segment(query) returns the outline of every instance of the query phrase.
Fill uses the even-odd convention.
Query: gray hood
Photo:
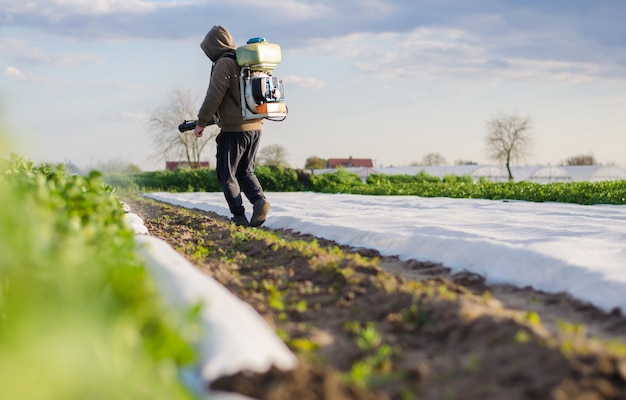
[[[231,35],[227,29],[220,25],[216,25],[207,33],[200,46],[209,59],[214,62],[226,52],[232,52],[236,50],[236,45]]]

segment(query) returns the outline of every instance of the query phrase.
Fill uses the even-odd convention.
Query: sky
[[[210,0],[0,0],[0,117],[11,138],[9,149],[39,162],[71,162],[84,169],[114,160],[132,162],[144,170],[164,169],[147,122],[150,113],[167,104],[173,90],[184,90],[196,97],[198,109],[208,83],[211,64],[198,45],[212,25],[227,26],[239,46],[258,35],[282,47],[282,61],[273,74],[284,78],[289,117],[283,122],[266,122],[261,146],[282,145],[291,167],[302,168],[307,158],[372,158],[376,166],[402,166],[421,161],[429,153],[440,153],[449,164],[462,160],[491,165],[484,143],[487,121],[494,116],[515,113],[532,121],[533,143],[523,164],[560,164],[575,155],[591,154],[601,163],[626,167],[626,153],[622,151],[626,125],[626,2],[619,0],[532,0],[520,2],[505,0],[348,0],[336,1],[280,0],[227,2]],[[214,146],[207,151],[205,160],[214,161]]]
[[[287,229],[331,240],[341,245],[378,250],[382,256],[396,256],[403,260],[429,261],[442,264],[454,273],[468,271],[484,276],[487,284],[508,284],[518,287],[529,287],[550,293],[564,292],[607,311],[619,308],[626,312],[626,210],[624,206],[600,205],[587,206],[563,203],[535,203],[519,201],[499,201],[478,199],[423,198],[414,196],[375,196],[309,193],[267,193],[272,208],[263,226],[273,229]],[[222,193],[148,193],[146,197],[189,208],[195,208],[231,217]],[[248,218],[252,215],[248,203]]]

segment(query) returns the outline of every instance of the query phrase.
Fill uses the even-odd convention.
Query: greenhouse
[[[571,180],[577,182],[584,181],[593,182],[611,180],[626,180],[626,170],[616,166],[607,166],[596,165],[592,166],[565,166],[561,168],[566,170],[571,177]]]
[[[568,182],[572,180],[570,174],[563,167],[555,166],[549,166],[536,165],[538,166],[533,166],[511,167],[511,171],[514,179],[514,181],[526,181],[538,183]]]
[[[376,173],[394,175],[417,175],[422,171],[429,175],[438,177],[442,179],[446,176],[450,175],[459,176],[471,176],[475,182],[482,178],[496,182],[501,182],[508,181],[508,174],[505,168],[499,166],[489,165],[481,165],[471,164],[469,165],[434,166],[391,167],[377,168],[372,169],[371,173]]]
[[[512,166],[511,171],[514,181],[525,181],[537,183],[572,182],[588,181],[593,182],[611,180],[626,180],[626,170],[616,166],[564,166],[537,165],[533,166]],[[470,164],[472,165],[431,166],[383,167],[368,168],[360,167],[354,167],[344,168],[345,171],[357,174],[364,182],[370,174],[399,175],[407,175],[414,176],[420,174],[422,171],[428,175],[442,179],[449,175],[458,176],[470,176],[476,182],[483,179],[493,182],[508,182],[508,172],[505,166]],[[312,171],[316,175],[336,171],[336,169],[319,169]]]

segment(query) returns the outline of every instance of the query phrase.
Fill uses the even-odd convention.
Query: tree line
[[[156,149],[155,157],[162,160],[173,159],[187,161],[188,165],[198,167],[202,156],[216,136],[219,128],[209,127],[202,138],[196,138],[192,131],[179,132],[177,128],[182,121],[195,119],[199,98],[189,90],[175,89],[170,92],[166,104],[149,113],[148,125],[153,134],[153,143]],[[486,121],[484,141],[485,151],[490,159],[506,167],[509,176],[509,180],[513,180],[511,165],[524,160],[530,155],[534,141],[533,131],[534,126],[532,118],[514,113],[496,113]],[[257,164],[289,167],[288,152],[283,145],[273,144],[260,149],[257,159]],[[597,165],[598,163],[592,153],[572,156],[563,161],[563,165]],[[447,164],[445,157],[439,153],[434,152],[424,155],[421,161],[411,162],[412,166],[422,165],[426,166]],[[317,156],[312,156],[306,159],[304,169],[309,170],[327,168],[327,160]],[[454,164],[476,164],[475,162],[464,160],[456,160]]]

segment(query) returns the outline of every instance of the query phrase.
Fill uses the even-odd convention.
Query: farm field
[[[534,202],[514,200],[492,200],[480,198],[463,198],[337,194],[309,192],[268,193],[274,206],[264,226],[273,229],[289,229],[334,241],[342,245],[375,249],[383,255],[393,255],[405,260],[410,259],[445,264],[453,273],[465,271],[476,273],[486,278],[487,283],[505,283],[520,287],[529,286],[552,293],[565,292],[609,311],[616,309],[626,312],[626,276],[623,271],[626,260],[626,207],[606,204],[585,205],[555,202]],[[226,216],[230,215],[221,193],[192,192],[176,193],[152,192],[145,196],[188,208],[196,208]]]
[[[212,212],[185,209],[136,196],[122,199],[140,216],[151,234],[168,242],[191,262],[255,308],[278,333],[300,359],[299,369],[288,372],[274,370],[262,375],[242,374],[222,379],[213,385],[218,389],[235,391],[260,399],[310,398],[355,399],[379,398],[478,399],[542,399],[625,398],[626,391],[626,320],[617,308],[611,312],[561,293],[556,294],[486,282],[480,275],[465,271],[457,271],[438,263],[401,260],[364,247],[355,249],[327,240],[282,229],[249,229],[231,226],[225,217]]]

